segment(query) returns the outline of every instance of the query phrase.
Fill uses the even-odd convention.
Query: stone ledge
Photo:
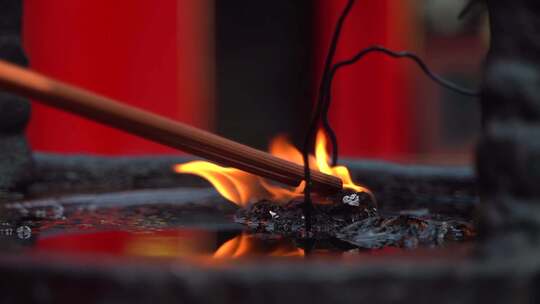
[[[233,262],[217,267],[203,266],[180,260],[168,263],[142,263],[138,260],[126,261],[103,257],[99,259],[75,259],[63,256],[18,257],[12,256],[0,256],[0,269],[4,275],[0,279],[0,301],[5,302],[15,299],[26,302],[55,303],[83,298],[90,303],[146,303],[150,302],[169,303],[282,303],[319,303],[323,298],[326,303],[460,303],[535,303],[540,295],[540,270],[538,256],[527,255],[503,260],[479,261],[470,260],[462,261],[420,261],[392,259],[372,260],[355,263],[343,263],[336,260],[332,261],[308,260],[301,263],[297,261]]]

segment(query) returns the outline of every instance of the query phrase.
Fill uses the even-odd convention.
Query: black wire
[[[349,0],[338,20],[332,37],[328,53],[326,59],[321,82],[320,85],[318,99],[314,113],[304,142],[303,157],[305,181],[304,200],[304,212],[306,227],[306,231],[311,231],[311,211],[312,207],[311,194],[311,179],[309,159],[309,154],[314,144],[317,128],[321,119],[324,103],[326,83],[329,83],[329,76],[342,28],[345,20],[352,8],[356,0]],[[329,136],[335,140],[336,137],[330,127]]]
[[[479,91],[467,89],[457,85],[445,79],[431,71],[427,65],[418,55],[408,51],[402,51],[398,52],[376,45],[367,48],[361,51],[349,60],[345,60],[335,64],[332,68],[330,74],[329,81],[332,81],[339,68],[353,64],[369,53],[380,52],[395,58],[407,58],[413,60],[429,78],[443,87],[463,95],[471,97],[477,97],[481,94]]]
[[[360,51],[360,52],[350,59],[339,62],[333,65],[324,90],[324,100],[322,118],[322,122],[325,129],[329,136],[330,141],[332,145],[332,166],[336,166],[338,161],[338,146],[337,139],[333,132],[328,132],[331,128],[328,116],[331,100],[331,90],[333,81],[338,70],[346,66],[351,65],[370,53],[379,52],[395,58],[407,58],[413,60],[429,78],[441,86],[460,94],[471,97],[478,97],[481,92],[463,88],[443,78],[431,71],[425,62],[417,55],[411,52],[406,51],[396,52],[381,46],[372,46]]]

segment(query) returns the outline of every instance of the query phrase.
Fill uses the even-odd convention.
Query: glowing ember
[[[282,203],[302,196],[305,183],[303,182],[295,188],[292,188],[281,185],[277,185],[258,176],[233,168],[222,167],[212,163],[204,161],[195,161],[184,164],[179,164],[174,166],[175,172],[180,173],[194,174],[202,177],[209,181],[222,196],[240,206],[246,206],[251,203],[266,199]],[[339,166],[333,167],[329,165],[329,157],[326,147],[327,141],[323,131],[319,131],[317,135],[316,142],[315,157],[310,156],[310,165],[312,169],[321,171],[321,172],[338,177],[343,181],[344,188],[353,190],[359,192],[365,192],[369,193],[369,190],[361,186],[354,184],[347,168],[343,166]],[[276,156],[301,165],[303,164],[301,152],[297,149],[283,136],[278,136],[271,142],[269,152]]]

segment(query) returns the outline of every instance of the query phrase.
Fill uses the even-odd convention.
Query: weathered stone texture
[[[491,26],[491,46],[486,61],[485,76],[482,91],[482,108],[484,131],[478,147],[477,156],[477,170],[482,201],[480,213],[480,221],[484,236],[491,240],[491,244],[498,244],[489,251],[500,255],[512,251],[524,252],[533,248],[540,248],[540,143],[540,56],[540,31],[540,2],[532,0],[517,0],[513,1],[489,0],[485,2],[489,10]]]

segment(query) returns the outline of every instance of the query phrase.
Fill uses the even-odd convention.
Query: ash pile
[[[341,199],[333,199],[331,203],[314,205],[311,211],[311,230],[306,230],[303,201],[299,200],[294,200],[284,204],[278,204],[267,200],[258,202],[238,211],[235,217],[236,222],[246,225],[252,233],[276,234],[293,238],[300,242],[306,238],[322,242],[333,240],[341,241],[353,247],[367,249],[374,249],[392,246],[411,249],[421,246],[429,247],[442,246],[449,242],[466,241],[474,239],[476,232],[471,221],[454,217],[432,214],[428,209],[424,209],[394,213],[378,210],[377,205],[372,196],[364,192],[342,194]]]

